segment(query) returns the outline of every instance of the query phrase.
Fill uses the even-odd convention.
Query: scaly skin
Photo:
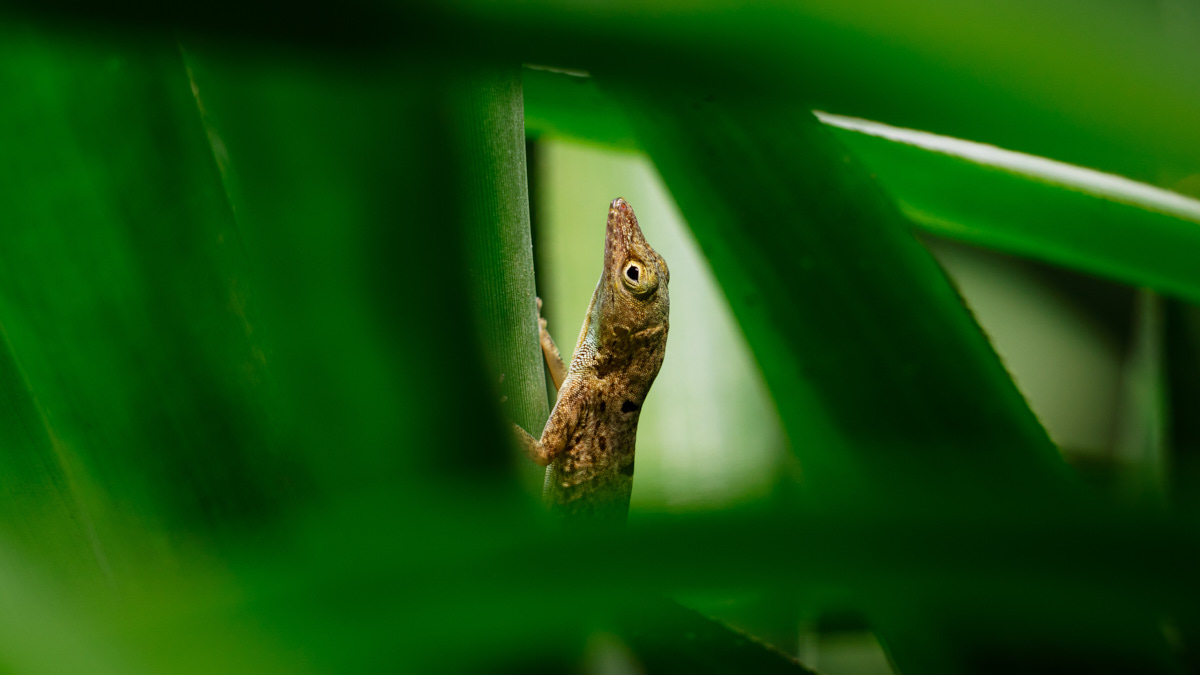
[[[517,435],[526,452],[538,465],[548,465],[544,497],[551,511],[570,522],[623,524],[627,515],[634,470],[636,430],[641,408],[663,361],[668,330],[669,296],[668,292],[669,272],[665,260],[646,243],[631,207],[619,197],[609,207],[603,272],[593,295],[577,344],[575,353],[542,436],[537,440],[518,427]],[[552,373],[562,373],[561,359],[542,322],[541,343]]]

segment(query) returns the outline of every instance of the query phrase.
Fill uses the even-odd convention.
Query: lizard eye
[[[642,297],[652,293],[657,287],[658,283],[654,271],[638,260],[629,260],[623,269],[622,278],[623,283],[635,296]]]

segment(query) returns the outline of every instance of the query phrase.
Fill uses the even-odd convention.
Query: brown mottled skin
[[[529,456],[540,465],[548,465],[544,497],[551,511],[569,521],[623,523],[626,519],[633,481],[637,423],[643,403],[663,361],[668,330],[669,273],[665,260],[647,244],[631,207],[620,197],[611,203],[608,217],[603,271],[592,298],[569,369],[565,372],[556,347],[540,321],[542,346],[559,394],[540,440],[517,428],[518,437]]]

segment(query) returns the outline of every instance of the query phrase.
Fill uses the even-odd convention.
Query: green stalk
[[[526,162],[521,68],[514,66],[477,68],[456,82],[455,150],[466,173],[461,184],[466,188],[460,196],[465,225],[470,291],[483,341],[482,350],[504,398],[503,408],[509,419],[536,436],[540,434],[549,414],[542,354],[539,346]],[[514,458],[523,484],[533,493],[539,493],[545,472],[522,455]]]

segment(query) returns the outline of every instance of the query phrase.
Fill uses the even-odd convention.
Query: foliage
[[[121,3],[80,16],[17,4],[0,30],[4,221],[0,231],[0,472],[0,587],[8,603],[0,663],[16,672],[337,672],[573,668],[595,633],[616,633],[649,668],[801,669],[752,639],[661,599],[765,588],[813,611],[853,609],[877,631],[895,667],[914,673],[1019,668],[1172,671],[1195,662],[1198,543],[1194,513],[1195,438],[1184,407],[1194,402],[1196,327],[1188,302],[1200,298],[1194,202],[1163,189],[1139,199],[856,132],[813,109],[989,143],[1184,192],[1200,172],[1195,42],[1130,5],[919,2],[904,11],[885,3],[644,4],[474,3],[345,6],[329,16],[239,14],[231,3],[199,12]],[[646,514],[626,534],[589,537],[547,530],[506,434],[505,415],[536,428],[547,412],[534,335],[533,272],[520,111],[531,136],[575,138],[646,153],[658,169],[708,260],[765,380],[803,474],[799,482],[751,505],[700,514]],[[1167,352],[1180,472],[1162,510],[1109,504],[1090,492],[1050,441],[941,269],[909,233],[910,225],[1168,293]],[[591,76],[526,69],[520,98],[518,63],[585,69]]]

